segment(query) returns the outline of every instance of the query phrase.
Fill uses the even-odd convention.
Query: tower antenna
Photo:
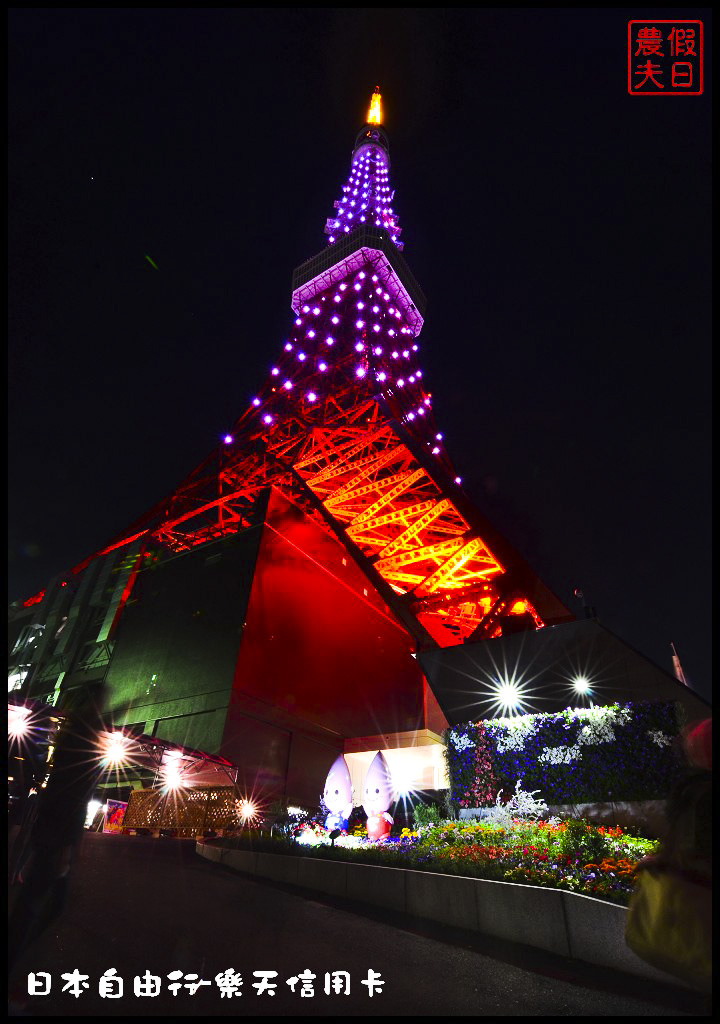
[[[371,124],[383,124],[382,99],[379,86],[376,86],[372,95],[366,123]]]

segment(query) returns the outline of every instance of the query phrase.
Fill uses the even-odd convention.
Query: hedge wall
[[[651,703],[647,702],[584,709],[568,709],[556,714],[538,714],[468,723],[445,731],[446,750],[451,786],[451,800],[456,807],[491,806],[499,790],[509,797],[520,779],[522,790],[535,791],[549,804],[665,799],[684,769],[675,739],[679,732],[678,709],[676,702]]]

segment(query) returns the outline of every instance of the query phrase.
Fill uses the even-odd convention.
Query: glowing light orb
[[[21,739],[26,736],[29,729],[29,722],[31,714],[31,710],[26,707],[15,705],[8,705],[8,737],[14,740]]]
[[[121,732],[115,732],[113,733],[107,733],[100,737],[99,742],[102,754],[101,763],[105,766],[111,768],[118,768],[127,765],[129,761],[130,740]]]
[[[243,799],[237,802],[237,807],[238,815],[243,824],[247,824],[257,819],[258,815],[258,808],[252,800],[248,799]]]
[[[161,772],[164,788],[168,790],[175,790],[181,788],[187,784],[183,771],[182,758],[182,754],[178,751],[165,750]]]
[[[520,688],[514,682],[505,681],[497,685],[495,692],[497,703],[504,713],[515,711],[522,704]]]
[[[573,686],[576,692],[582,695],[587,694],[591,691],[590,682],[585,676],[578,676],[573,681]]]

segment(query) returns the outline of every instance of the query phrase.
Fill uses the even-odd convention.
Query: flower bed
[[[599,827],[576,821],[558,823],[516,819],[503,826],[492,823],[439,822],[408,829],[380,843],[371,842],[362,828],[357,828],[349,835],[335,836],[334,845],[330,835],[321,825],[314,823],[301,825],[294,835],[262,839],[259,834],[235,841],[238,846],[271,852],[306,855],[387,866],[444,873],[567,890],[626,906],[633,890],[639,861],[654,849],[654,842],[625,834],[620,828]]]
[[[419,849],[426,849],[439,866],[449,863],[458,868],[459,872],[496,880],[564,889],[626,905],[634,888],[639,860],[654,849],[652,841],[628,836],[619,828],[596,827],[582,822],[547,823],[516,820],[504,828],[480,823],[467,825],[450,822],[435,826],[422,826],[415,832],[408,832],[405,840],[414,841]]]

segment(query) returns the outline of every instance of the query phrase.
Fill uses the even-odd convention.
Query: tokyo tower
[[[572,680],[590,667],[602,681],[603,700],[677,700],[678,685],[593,620],[577,621],[465,494],[433,412],[433,396],[420,359],[425,299],[405,260],[403,238],[390,179],[389,145],[377,89],[352,151],[350,170],[325,226],[326,247],[295,270],[292,283],[293,320],[264,382],[224,438],[181,485],[103,548],[27,600],[12,606],[9,693],[55,707],[96,684],[113,727],[132,730],[150,751],[170,751],[211,773],[230,767],[250,786],[310,806],[339,752],[347,756],[358,788],[365,758],[392,748],[414,773],[416,790],[442,789],[441,734],[446,725],[502,710],[561,710],[578,697]]]
[[[383,126],[381,94],[377,88],[353,149],[349,174],[325,226],[329,245],[294,271],[291,303],[295,318],[267,379],[220,445],[176,490],[99,553],[103,554],[142,538],[149,545],[183,551],[254,524],[258,495],[269,486],[277,488],[340,539],[419,646],[446,646],[539,628],[574,618],[464,495],[433,414],[432,394],[421,365],[419,340],[426,301],[402,254],[404,242],[390,182],[389,141]]]

